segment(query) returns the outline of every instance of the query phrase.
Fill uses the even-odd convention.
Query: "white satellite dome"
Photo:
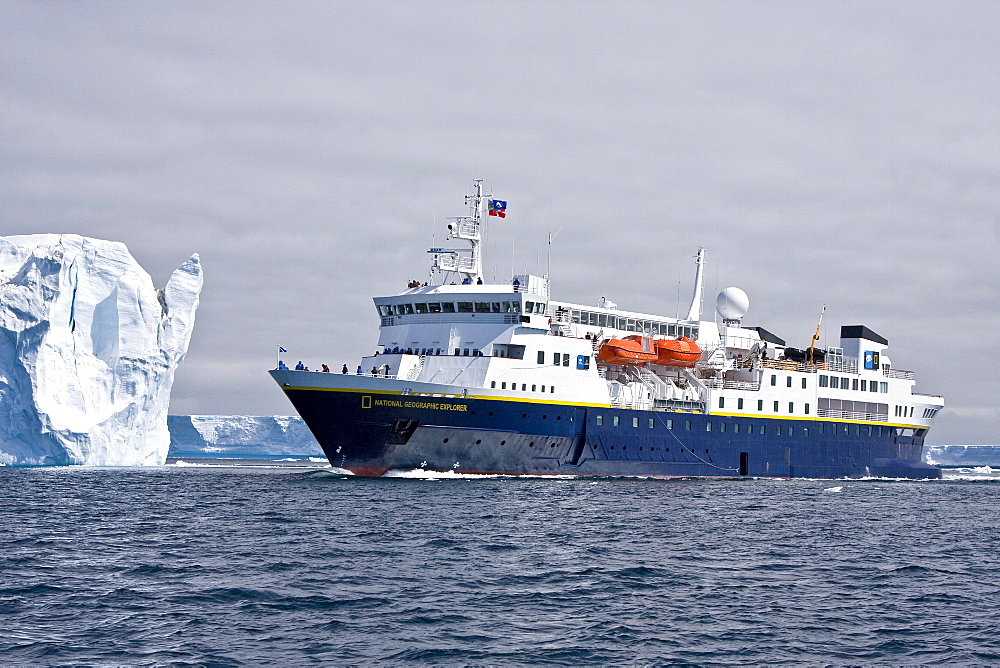
[[[739,320],[744,316],[748,309],[749,305],[749,298],[743,290],[737,287],[728,287],[718,294],[716,302],[716,308],[718,313],[726,320]]]

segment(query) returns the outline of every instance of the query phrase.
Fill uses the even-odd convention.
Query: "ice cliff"
[[[169,455],[173,457],[187,456],[236,457],[282,455],[309,455],[322,456],[322,450],[300,417],[268,416],[244,416],[172,415],[167,418],[171,439]]]
[[[166,416],[175,369],[187,352],[203,281],[202,270],[197,253],[175,270],[163,290],[156,290],[148,273],[141,268],[123,244],[71,235],[39,235],[0,237],[0,465],[74,464],[135,466],[164,464],[170,443]]]

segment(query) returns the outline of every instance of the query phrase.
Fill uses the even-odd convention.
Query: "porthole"
[[[526,414],[522,414],[522,418],[526,418],[527,416]]]
[[[643,448],[641,445],[639,448],[640,453],[642,450],[643,452]]]
[[[534,442],[529,442],[529,448],[533,448],[534,446]]]
[[[622,450],[624,451],[627,450],[627,446],[623,446]]]
[[[556,446],[556,444],[555,443],[551,443],[550,446],[550,448],[555,448]]]
[[[449,439],[448,438],[444,438],[443,441],[443,443],[448,443]]]
[[[489,416],[494,416],[494,412],[492,411],[490,411],[489,414]]]
[[[557,416],[556,418],[557,420],[561,420],[561,416]]]
[[[542,417],[542,419],[547,419],[547,415],[545,414],[543,414]]]
[[[500,443],[501,447],[503,444],[504,446],[506,442],[505,440],[501,440]]]
[[[475,443],[477,445],[481,444],[481,439],[477,439]]]

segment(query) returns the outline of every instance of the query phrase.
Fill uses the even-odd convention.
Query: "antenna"
[[[688,313],[687,320],[692,321],[700,320],[702,295],[703,288],[705,249],[700,247],[696,256],[696,261],[697,267],[694,291],[690,308]]]

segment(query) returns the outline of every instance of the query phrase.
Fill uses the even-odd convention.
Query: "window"
[[[788,436],[793,436],[794,434],[794,428],[790,426],[787,428],[787,432]]]
[[[801,379],[801,383],[802,389],[807,389],[807,379],[808,378],[804,377]]]
[[[506,385],[507,386],[506,382],[502,382],[501,385],[501,389],[506,389]]]
[[[804,413],[807,415],[809,415],[810,411],[810,404],[808,403],[807,402],[804,406]]]
[[[888,393],[888,383],[886,382],[880,382],[879,385],[879,391],[882,393]]]
[[[456,347],[454,355],[455,354],[457,356],[461,355],[461,349],[457,348]]]
[[[685,430],[691,430],[691,422],[692,421],[689,420],[685,421]]]
[[[532,384],[531,389],[532,392],[535,392],[537,387],[535,384]]]
[[[841,389],[845,390],[850,389],[850,381],[851,379],[846,377],[842,377],[841,380]]]
[[[603,425],[603,416],[601,415],[597,415],[595,419],[596,425],[601,426],[599,425]]]
[[[706,422],[705,425],[706,429],[704,429],[708,432],[711,432],[712,430],[712,422]]]
[[[743,398],[739,398],[737,402],[737,408],[740,410],[744,409],[743,408],[744,402]]]
[[[617,415],[613,417],[613,425],[614,427],[618,427],[620,423],[620,416],[617,416]]]
[[[787,387],[791,388],[793,380],[791,376],[788,376],[786,380],[787,380]]]
[[[632,420],[632,424],[633,428],[637,428],[639,425],[639,418],[637,417],[633,417]]]
[[[550,389],[550,393],[554,393],[555,391],[555,390],[554,386],[551,386]]]
[[[751,423],[747,425],[747,433],[749,434],[753,434],[754,432],[754,425]]]
[[[441,308],[443,313],[456,313],[455,303],[453,302],[441,302]]]
[[[777,413],[779,410],[779,401],[774,401],[773,404],[773,412]]]
[[[867,380],[862,379],[860,382],[860,390],[863,391],[867,391]]]
[[[766,432],[766,425],[762,424],[763,425],[760,425],[759,433],[763,436]]]
[[[672,429],[672,423],[673,423],[672,419],[667,419],[666,421],[666,425],[667,429]]]
[[[789,402],[788,407],[788,412],[791,413],[789,414],[794,413],[794,402]]]
[[[761,411],[763,411],[763,400],[758,400],[757,410],[760,412]]]
[[[428,303],[428,309],[429,313],[441,313],[441,303]]]
[[[823,423],[819,423],[818,426],[818,432],[820,435],[824,434],[824,425]]]
[[[466,348],[467,349],[463,349],[463,356],[469,356],[470,352],[470,349]]]
[[[526,391],[526,383],[522,383],[521,388],[522,391]]]
[[[776,435],[779,436],[782,434],[782,428],[780,425],[776,427]]]
[[[569,366],[570,354],[564,352],[563,357],[562,364],[565,368]]]
[[[871,381],[869,384],[869,391],[872,392],[877,392],[878,390],[878,382],[876,381]]]
[[[725,422],[720,422],[719,429],[720,432],[726,432],[727,428],[727,423]]]
[[[533,311],[534,306],[534,302],[530,301],[526,301],[525,304],[525,312],[528,313],[532,313]]]
[[[458,313],[469,313],[473,312],[473,302],[458,302]]]
[[[541,387],[541,392],[543,392],[543,394],[546,390],[546,386],[543,384]]]
[[[481,351],[478,349],[473,349],[472,354],[472,355],[477,357],[480,356],[481,356]]]
[[[421,314],[428,313],[428,305],[425,303],[416,303],[414,305],[416,313]]]
[[[771,376],[771,380],[770,382],[771,386],[776,386],[776,375],[772,374]]]
[[[557,352],[553,354],[553,365],[558,366],[560,365],[561,361],[561,354]]]
[[[537,354],[537,363],[540,364],[544,364],[545,352],[540,350],[539,350]]]
[[[724,408],[724,404],[725,402],[724,397],[720,396],[719,399],[719,408]]]
[[[828,387],[829,383],[829,379],[827,375],[823,375],[821,374],[818,381],[819,387]]]
[[[403,306],[405,314],[409,315],[414,313],[414,309],[412,304],[408,303],[407,303],[403,305]]]
[[[852,390],[858,391],[859,387],[859,379],[854,378],[856,379],[852,379]]]
[[[648,421],[648,428],[653,429],[654,427],[654,420],[653,418],[649,418]]]
[[[496,381],[491,381],[491,388],[496,388]]]
[[[807,427],[804,427],[803,430],[803,438],[808,438],[809,434],[809,431]]]
[[[733,426],[733,432],[735,433],[739,433],[740,431],[740,424],[738,423],[734,423]]]

